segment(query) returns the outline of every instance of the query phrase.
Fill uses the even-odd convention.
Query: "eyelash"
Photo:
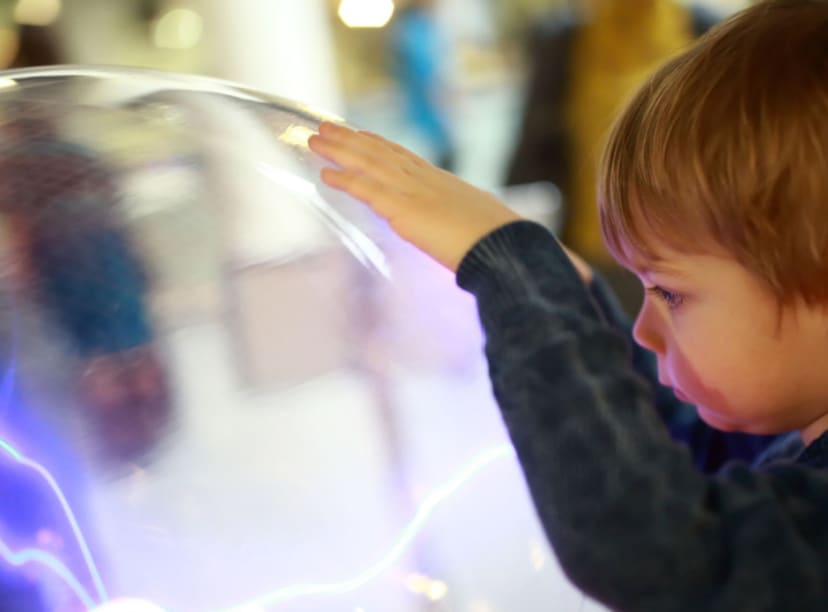
[[[647,292],[655,295],[667,304],[668,308],[671,310],[678,308],[684,301],[684,297],[677,293],[666,290],[658,286],[645,288]]]

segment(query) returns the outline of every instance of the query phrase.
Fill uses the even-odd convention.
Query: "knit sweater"
[[[642,611],[704,611],[827,610],[828,601],[828,433],[804,449],[784,445],[771,462],[728,461],[715,474],[705,475],[694,462],[693,441],[710,440],[710,435],[696,433],[676,443],[664,421],[666,400],[657,401],[652,359],[633,352],[626,326],[602,290],[591,295],[550,233],[544,227],[521,220],[503,227],[479,241],[461,262],[456,282],[475,296],[486,337],[486,351],[493,389],[541,522],[563,568],[573,582],[591,596],[615,609]],[[689,430],[713,432],[696,418],[694,423],[683,413],[682,422]]]

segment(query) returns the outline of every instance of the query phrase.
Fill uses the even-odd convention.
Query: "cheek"
[[[757,360],[757,353],[730,336],[719,335],[715,337],[704,338],[696,337],[681,348],[673,346],[664,365],[672,382],[686,395],[689,402],[697,405],[701,417],[710,425],[722,430],[743,430],[758,433],[775,418],[773,414],[778,398],[779,380],[774,368],[764,367],[763,360]]]
[[[725,353],[721,350],[711,350],[711,343],[696,335],[691,342],[671,346],[663,363],[670,381],[687,397],[689,402],[723,414],[732,412],[733,406],[742,403],[737,399],[743,393],[742,389],[749,381],[741,370],[733,365],[739,362],[737,356]]]

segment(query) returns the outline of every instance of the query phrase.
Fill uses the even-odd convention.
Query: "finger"
[[[377,142],[351,131],[347,132],[333,132],[326,130],[318,135],[314,135],[309,138],[308,145],[310,149],[316,153],[340,166],[355,170],[367,171],[377,166],[387,163],[390,150]]]
[[[322,181],[331,188],[341,191],[366,204],[382,216],[386,216],[394,207],[393,203],[395,199],[386,185],[382,182],[378,181],[367,175],[331,168],[323,168],[321,172]]]
[[[368,138],[382,145],[399,158],[403,159],[419,167],[430,167],[433,165],[425,159],[419,156],[410,150],[377,134],[370,132],[361,132]]]
[[[417,188],[423,175],[422,170],[434,170],[433,166],[407,149],[374,133],[362,130],[358,131],[338,124],[321,123],[319,138],[311,137],[309,144],[310,148],[343,169],[370,176],[379,183],[394,185],[399,193],[406,193]]]
[[[363,130],[357,130],[344,125],[327,122],[321,122],[319,126],[318,133],[323,140],[332,142],[351,147],[368,147],[375,148],[379,141],[366,137],[371,133]]]
[[[421,186],[423,173],[414,164],[407,160],[396,158],[389,159],[387,155],[376,158],[372,157],[366,158],[360,152],[346,149],[332,153],[329,148],[336,149],[336,145],[330,145],[323,143],[314,145],[314,149],[331,161],[343,171],[356,175],[362,175],[371,180],[373,184],[386,186],[389,191],[395,191],[401,194],[410,194]]]
[[[360,131],[359,134],[367,138],[388,148],[398,154],[408,157],[416,157],[416,155],[411,151],[394,142],[389,140],[382,136],[373,132],[367,131]]]
[[[398,178],[409,177],[419,180],[422,169],[438,170],[431,163],[408,149],[375,133],[365,130],[361,130],[353,133],[349,146],[359,147],[364,150],[374,152],[375,156],[370,166],[361,169],[365,172],[370,173],[382,172],[389,173]],[[382,151],[364,142],[360,147],[359,139],[369,140],[374,144],[382,148]],[[377,169],[382,165],[382,170]]]
[[[378,152],[377,145],[383,149],[382,153],[387,155],[387,151],[413,159],[417,159],[416,155],[409,150],[373,132],[366,130],[357,130],[344,125],[327,122],[321,122],[319,128],[319,134],[324,138],[366,151]]]
[[[322,135],[328,137],[335,137],[342,134],[349,133],[355,133],[355,130],[343,124],[329,121],[323,121],[319,123],[318,132]]]
[[[358,171],[371,167],[374,162],[374,156],[360,148],[350,146],[346,143],[319,136],[311,136],[308,141],[308,145],[311,151],[341,167],[353,170]]]

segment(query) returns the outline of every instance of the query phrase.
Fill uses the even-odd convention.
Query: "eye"
[[[647,287],[647,292],[655,295],[666,303],[669,309],[673,310],[680,306],[684,302],[684,297],[680,294],[666,290],[664,288],[657,286]]]

